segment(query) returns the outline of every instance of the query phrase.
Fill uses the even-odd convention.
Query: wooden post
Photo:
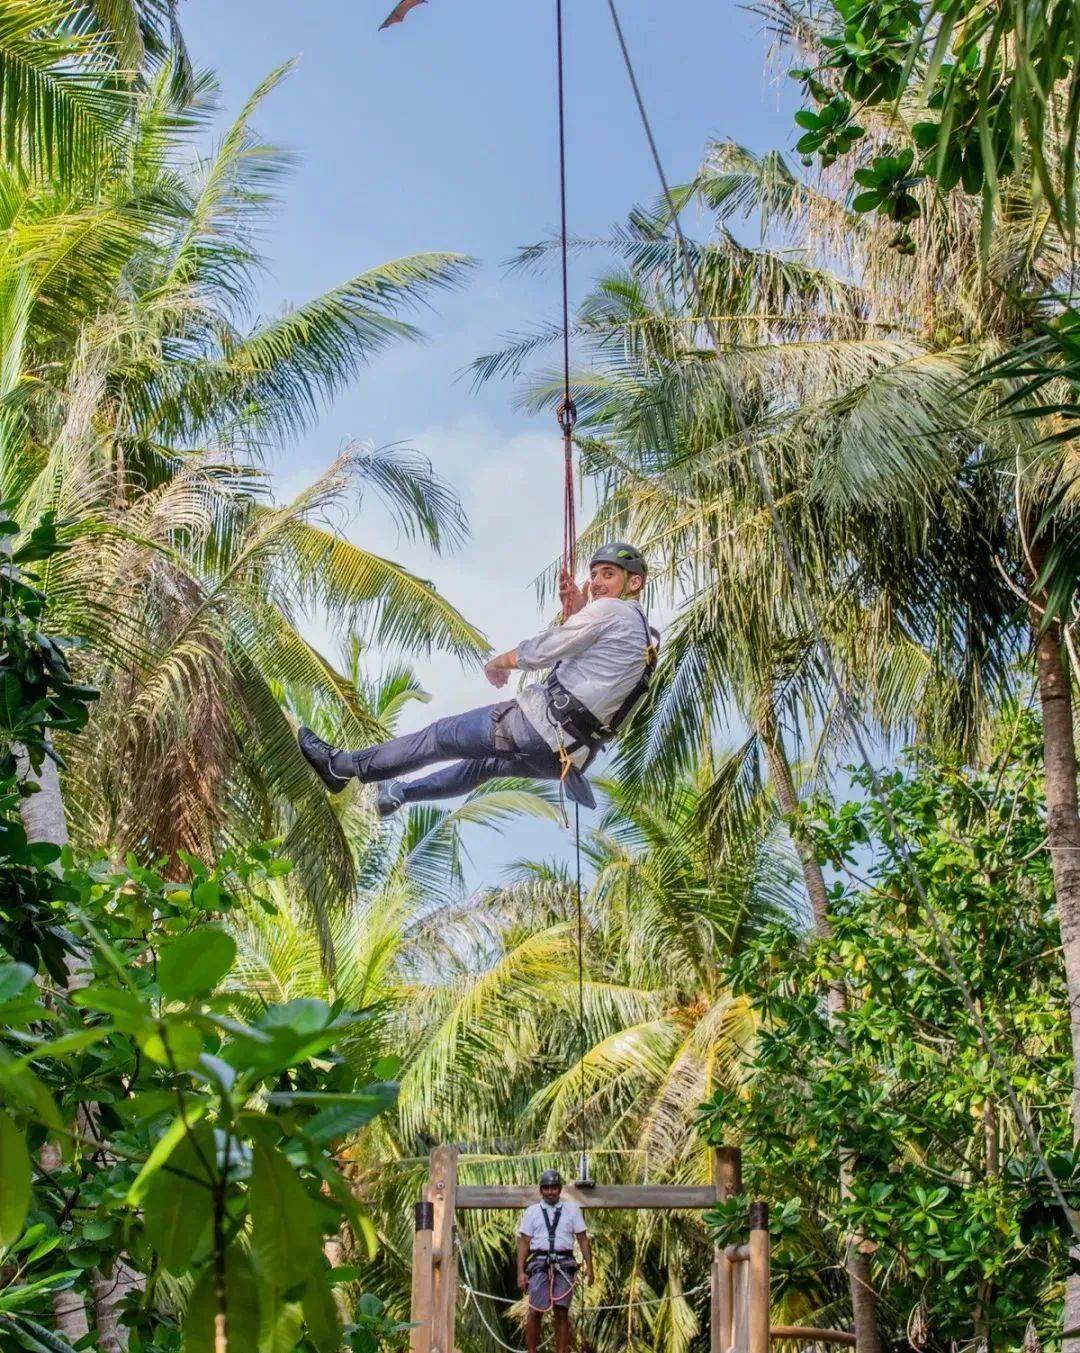
[[[434,1277],[432,1255],[433,1204],[425,1199],[415,1203],[412,1279],[410,1353],[431,1353],[432,1346],[433,1288]]]
[[[440,1145],[431,1152],[429,1160],[429,1195],[433,1210],[432,1238],[434,1265],[434,1285],[431,1353],[455,1353],[455,1332],[457,1269],[454,1236],[457,1185],[458,1149]]]
[[[749,1212],[750,1235],[748,1269],[748,1286],[749,1324],[748,1353],[769,1353],[770,1333],[770,1242],[768,1226],[768,1209],[765,1203],[758,1202],[751,1205]]]
[[[733,1341],[733,1278],[731,1265],[719,1247],[715,1247],[711,1275],[710,1330],[710,1353],[727,1353]],[[742,1192],[741,1167],[741,1152],[738,1148],[720,1147],[712,1152],[714,1190],[717,1202],[724,1202]]]
[[[719,1201],[727,1201],[743,1192],[741,1149],[734,1147],[714,1148],[714,1181]]]

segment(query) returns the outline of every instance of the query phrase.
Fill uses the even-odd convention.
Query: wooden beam
[[[433,1225],[432,1236],[435,1261],[434,1268],[433,1335],[430,1353],[455,1353],[457,1266],[454,1245],[454,1231],[457,1185],[458,1149],[440,1145],[429,1154],[429,1195],[433,1208]]]
[[[415,1205],[411,1305],[410,1353],[431,1353],[434,1282],[432,1251],[433,1204],[426,1200],[421,1200]]]
[[[735,1311],[734,1267],[722,1251],[718,1251],[719,1257],[713,1264],[713,1296],[710,1327],[710,1353],[727,1353],[734,1343]]]
[[[801,1343],[832,1343],[855,1347],[858,1343],[854,1333],[812,1327],[796,1326],[772,1326],[770,1332],[772,1338],[797,1340]]]
[[[734,1313],[735,1294],[731,1279],[731,1263],[717,1244],[713,1246],[711,1282],[709,1286],[709,1353],[727,1353],[732,1343],[732,1317]],[[743,1189],[743,1155],[738,1146],[717,1146],[712,1155],[712,1185],[717,1203],[723,1203]]]
[[[748,1353],[769,1353],[771,1288],[770,1275],[770,1242],[767,1205],[759,1202],[751,1205],[749,1216],[750,1231],[748,1273],[748,1304],[749,1308]]]
[[[710,1353],[726,1353],[732,1342],[733,1312],[733,1291],[731,1266],[720,1247],[715,1245],[710,1284]],[[741,1192],[741,1152],[739,1148],[719,1147],[712,1151],[712,1171],[715,1202],[722,1203],[732,1196]]]
[[[705,1210],[715,1205],[716,1196],[712,1186],[654,1186],[642,1185],[600,1186],[590,1189],[579,1189],[573,1185],[563,1187],[562,1197],[576,1202],[582,1209],[605,1210]],[[533,1185],[493,1185],[489,1186],[464,1186],[457,1189],[457,1210],[504,1209],[523,1208],[539,1200],[538,1189]]]

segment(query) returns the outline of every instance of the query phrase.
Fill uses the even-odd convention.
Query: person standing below
[[[520,1290],[528,1295],[529,1307],[526,1328],[527,1353],[538,1353],[544,1312],[552,1311],[555,1333],[555,1353],[570,1353],[570,1306],[578,1275],[575,1244],[580,1248],[586,1285],[591,1284],[594,1276],[590,1242],[581,1208],[573,1201],[561,1201],[562,1178],[556,1169],[543,1172],[539,1184],[541,1201],[526,1208],[520,1223],[517,1245],[518,1283]]]

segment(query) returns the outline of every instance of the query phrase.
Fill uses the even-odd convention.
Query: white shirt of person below
[[[561,1201],[562,1178],[556,1170],[548,1170],[542,1176],[540,1182],[541,1202],[530,1205],[524,1212],[518,1229],[517,1248],[518,1285],[523,1294],[529,1291],[528,1259],[531,1253],[549,1253],[553,1237],[555,1251],[573,1253],[576,1241],[583,1263],[583,1281],[591,1285],[594,1276],[591,1247],[583,1215],[578,1205],[571,1200]],[[554,1301],[550,1307],[555,1325],[555,1353],[570,1353],[569,1298],[564,1303]],[[544,1309],[538,1309],[530,1302],[526,1326],[527,1353],[538,1353]],[[548,1223],[555,1223],[553,1236]]]

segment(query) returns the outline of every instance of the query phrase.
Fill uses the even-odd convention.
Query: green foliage
[[[322,1244],[345,1225],[370,1230],[331,1154],[339,1138],[392,1106],[396,1087],[375,1080],[378,1049],[366,1034],[371,1012],[315,999],[260,1005],[254,1014],[239,1015],[244,996],[229,992],[238,946],[222,922],[239,905],[254,906],[288,867],[267,844],[224,853],[212,867],[189,857],[187,882],[177,882],[130,857],[122,868],[103,857],[79,863],[69,849],[29,846],[18,816],[20,795],[11,756],[0,789],[0,876],[6,889],[0,946],[0,1341],[27,1349],[70,1350],[49,1328],[51,1300],[64,1288],[87,1290],[91,1272],[123,1264],[147,1280],[136,1285],[122,1316],[140,1353],[175,1349],[181,1330],[185,1349],[214,1348],[215,1321],[223,1314],[235,1349],[274,1348],[289,1321],[301,1348],[334,1351],[344,1335]],[[84,721],[91,692],[72,684],[61,647],[40,630],[44,600],[17,567],[57,553],[55,524],[50,517],[30,535],[3,576],[5,731],[41,766],[53,730],[76,731]],[[182,1277],[192,1282],[184,1311],[162,1295]],[[348,1336],[374,1337],[380,1318],[361,1313]]]
[[[40,770],[47,756],[59,761],[51,739],[58,732],[72,733],[84,727],[96,691],[74,681],[66,657],[67,644],[41,630],[45,599],[27,566],[44,564],[68,548],[60,538],[54,514],[45,514],[0,569],[0,948],[33,971],[40,962],[56,980],[63,980],[65,958],[71,947],[60,924],[65,906],[74,899],[73,891],[47,867],[59,856],[58,848],[46,842],[29,843],[17,810],[21,798],[36,791],[36,785],[22,782],[17,772],[16,748],[33,770]],[[8,504],[0,504],[0,539],[9,544],[20,531],[7,514]]]
[[[988,210],[996,205],[1003,186],[1022,161],[1060,221],[1072,232],[1076,224],[1075,165],[1080,106],[1074,92],[1080,37],[1075,0],[1033,5],[1015,0],[985,6],[974,0],[831,0],[831,24],[821,40],[824,51],[818,66],[791,71],[817,103],[828,102],[837,88],[866,112],[881,107],[889,114],[906,99],[916,99],[934,118],[916,121],[910,131],[922,156],[920,170],[947,192],[959,185],[969,194],[983,194]],[[1048,141],[1060,141],[1060,155],[1049,149]]]
[[[826,100],[818,112],[803,110],[796,114],[796,121],[805,131],[796,144],[796,148],[804,158],[804,163],[810,164],[815,153],[820,155],[823,166],[827,167],[849,151],[858,139],[864,135],[864,129],[852,120],[850,100],[839,93]]]
[[[900,1331],[909,1314],[918,1310],[935,1348],[989,1334],[995,1344],[1019,1342],[1029,1321],[1050,1336],[1059,1317],[1070,1233],[1010,1112],[1007,1096],[943,963],[934,931],[890,849],[891,831],[877,803],[860,799],[835,809],[820,803],[808,824],[820,857],[836,874],[829,905],[834,934],[809,941],[786,926],[773,926],[732,966],[732,983],[753,1005],[762,1025],[745,1085],[719,1091],[702,1110],[702,1128],[715,1141],[740,1139],[746,1153],[748,1193],[787,1203],[776,1215],[778,1298],[796,1313],[818,1310],[837,1298],[828,1275],[850,1233],[872,1258],[884,1312]],[[1036,1126],[1053,1168],[1074,1207],[1080,1200],[1080,1176],[1069,1127],[1070,1062],[1063,969],[1057,947],[1051,868],[1045,845],[1037,723],[1023,712],[1000,735],[1000,755],[982,771],[923,758],[885,778],[890,805],[1005,1064],[1010,1084]],[[712,1217],[721,1240],[742,1221],[737,1206]],[[830,987],[843,982],[847,1005],[830,1020],[826,1005]],[[840,1198],[839,1161],[851,1169],[851,1192]]]
[[[0,575],[0,744],[8,758],[9,772],[11,744],[19,743],[34,770],[39,770],[47,754],[56,757],[50,742],[56,732],[76,732],[86,726],[90,702],[97,698],[97,690],[74,682],[62,642],[41,631],[40,624],[46,602],[45,594],[34,585],[32,572],[25,566],[44,563],[70,548],[58,535],[59,526],[53,513],[45,513],[24,541],[8,555]],[[20,531],[8,514],[10,503],[0,503],[0,538],[9,543]]]
[[[915,153],[909,148],[895,154],[876,157],[870,166],[855,170],[854,180],[865,190],[854,197],[853,206],[856,212],[875,211],[901,223],[906,223],[918,216],[922,209],[910,190],[919,180],[911,173]]]
[[[394,1086],[370,1083],[374,1057],[364,1046],[368,1013],[314,1000],[267,1006],[253,1019],[238,1019],[228,987],[236,945],[197,898],[211,884],[224,909],[269,883],[274,856],[226,855],[193,886],[170,883],[153,870],[134,866],[117,870],[101,859],[84,869],[66,855],[60,867],[63,882],[78,898],[70,926],[85,963],[78,989],[43,991],[26,984],[27,970],[0,966],[0,1105],[0,1166],[4,1179],[0,1237],[9,1248],[19,1240],[26,1218],[58,1246],[30,1255],[18,1269],[19,1287],[42,1282],[26,1312],[44,1319],[50,1280],[71,1266],[81,1276],[122,1250],[126,1263],[149,1276],[148,1295],[168,1276],[195,1279],[185,1321],[187,1347],[212,1347],[216,1258],[225,1254],[230,1324],[242,1347],[257,1347],[261,1304],[300,1297],[299,1285],[326,1284],[323,1241],[356,1213],[340,1199],[349,1192],[330,1153],[340,1134],[326,1132],[325,1109],[344,1100],[363,1101],[366,1121],[393,1105]],[[35,1170],[31,1195],[30,1157],[47,1141],[63,1146],[64,1158],[54,1171]],[[144,1350],[176,1320],[142,1311]],[[324,1346],[328,1307],[305,1292],[322,1322],[314,1343]]]

